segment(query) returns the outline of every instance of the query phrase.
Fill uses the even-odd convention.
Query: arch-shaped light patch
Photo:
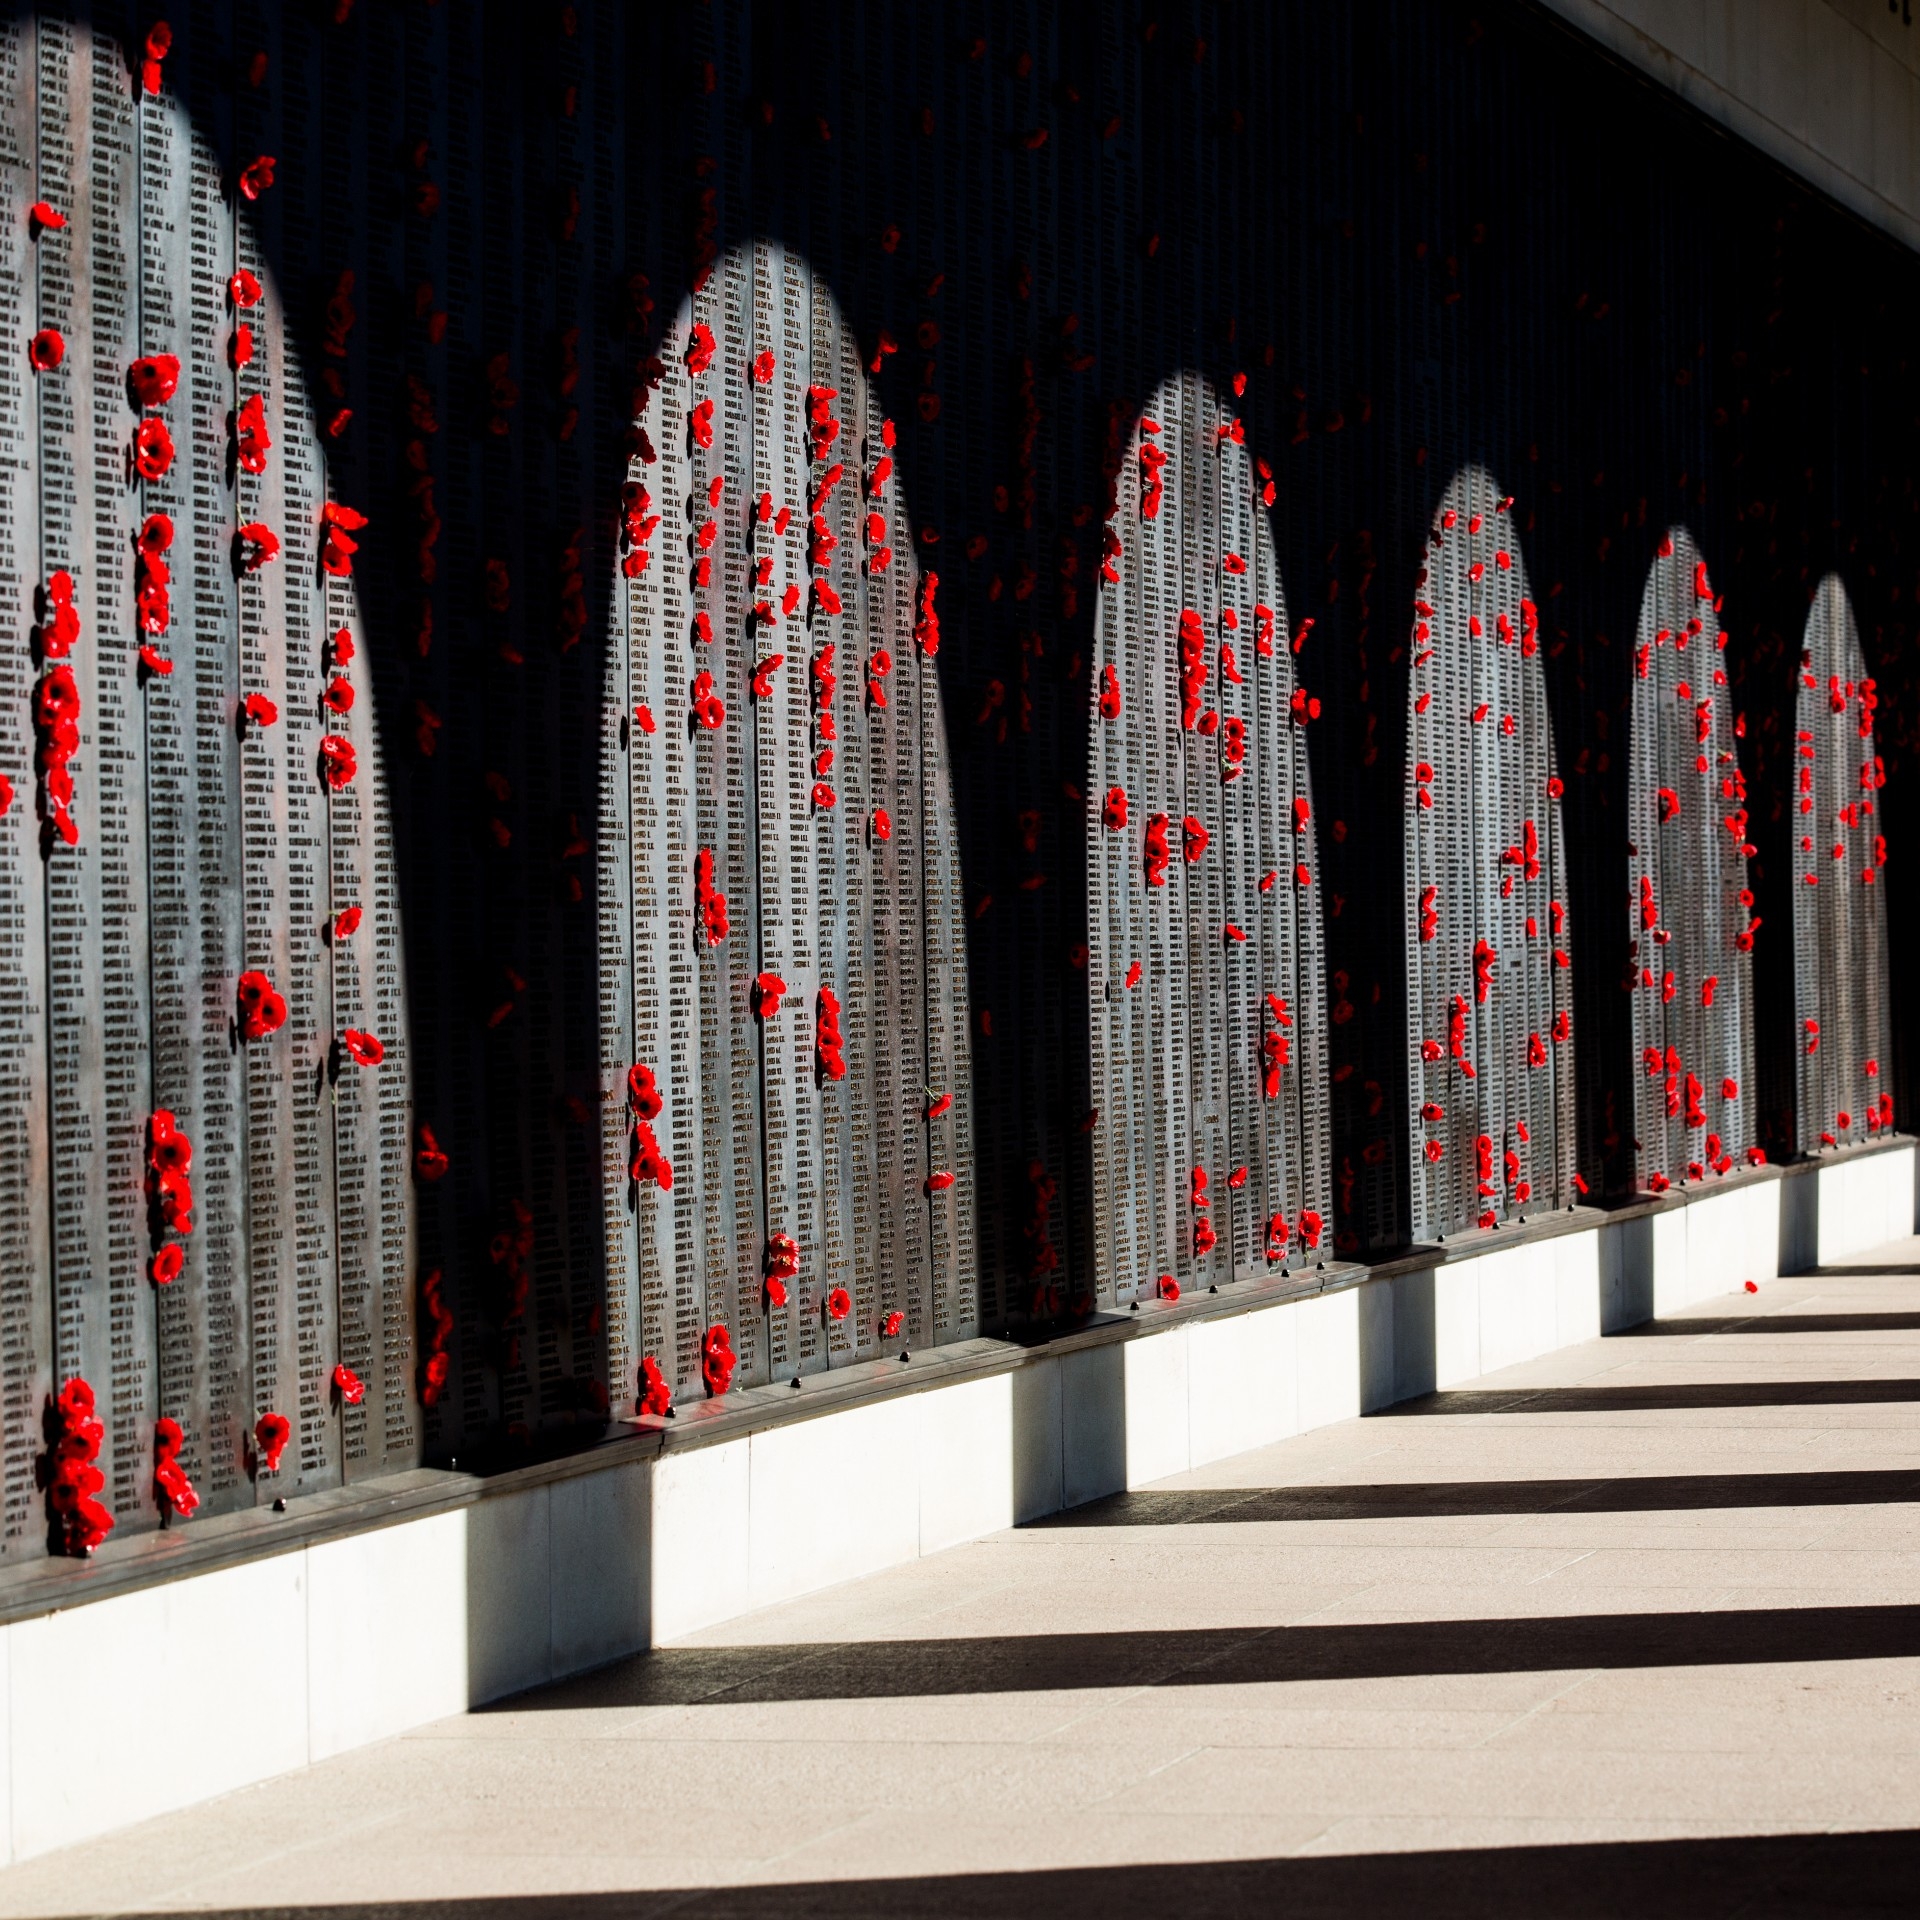
[[[1469,466],[1454,478],[1440,504],[1417,585],[1410,679],[1405,840],[1410,1041],[1412,1231],[1417,1238],[1434,1237],[1572,1201],[1574,1137],[1572,998],[1558,776],[1539,652],[1539,623],[1507,498],[1485,470]]]
[[[632,985],[602,1017],[610,1237],[624,1253],[608,1303],[609,1366],[618,1400],[633,1394],[647,1359],[678,1392],[712,1392],[971,1331],[975,1267],[967,981],[958,858],[938,676],[938,578],[917,566],[888,423],[862,374],[856,342],[823,280],[778,243],[758,242],[727,255],[667,333],[663,377],[647,395],[621,506],[620,610],[607,675],[608,765],[626,764],[603,881],[629,928]],[[712,1329],[725,1329],[734,1366],[702,1369]],[[628,1098],[632,1067],[647,1068],[658,1096]]]
[[[1747,864],[1748,799],[1735,748],[1718,604],[1705,563],[1689,531],[1678,526],[1663,536],[1649,571],[1636,633],[1629,791],[1629,903],[1633,990],[1638,1184],[1651,1191],[1727,1171],[1753,1149],[1752,947],[1755,934]]]
[[[1099,1294],[1110,1305],[1160,1290],[1163,1275],[1183,1289],[1316,1258],[1329,1218],[1324,986],[1316,837],[1305,737],[1314,709],[1293,675],[1290,630],[1266,508],[1273,489],[1248,455],[1238,423],[1200,376],[1186,372],[1160,386],[1136,426],[1107,520],[1090,727],[1088,848],[1095,1218]]]
[[[1885,844],[1878,798],[1885,774],[1874,741],[1875,682],[1868,676],[1850,600],[1837,573],[1821,580],[1808,615],[1798,698],[1793,812],[1795,973],[1798,1058],[1798,1137],[1801,1150],[1809,1153],[1864,1140],[1893,1125],[1887,935],[1883,880]]]
[[[408,1011],[394,843],[353,565],[361,503],[330,498],[327,453],[270,260],[281,212],[268,167],[250,166],[251,204],[160,76],[137,86],[115,33],[45,16],[8,23],[0,115],[18,136],[0,162],[0,429],[11,454],[1,478],[0,566],[38,606],[42,646],[0,649],[0,766],[15,791],[0,824],[0,1096],[18,1128],[0,1159],[0,1238],[23,1339],[6,1360],[6,1499],[28,1507],[46,1382],[88,1381],[105,1427],[102,1497],[122,1531],[155,1522],[155,1432],[204,1513],[250,1505],[415,1459],[418,1449]],[[57,753],[48,699],[78,708],[78,740]],[[154,1203],[161,1169],[189,1184],[191,1205]],[[36,371],[27,340],[59,336],[58,363]]]

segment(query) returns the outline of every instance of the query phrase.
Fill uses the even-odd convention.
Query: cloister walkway
[[[0,1915],[324,1910],[337,1920],[857,1914],[1782,1913],[1912,1911],[1920,1901],[1920,1239],[1833,1271],[1767,1282],[1760,1289],[755,1615],[668,1648],[0,1875]]]

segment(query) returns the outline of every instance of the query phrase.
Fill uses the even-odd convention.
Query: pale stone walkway
[[[1615,1913],[1911,1912],[1920,1909],[1920,1239],[1835,1273],[1787,1279],[1376,1417],[1354,1421],[748,1618],[652,1656],[0,1874],[0,1915],[325,1908],[350,1920],[736,1914]]]

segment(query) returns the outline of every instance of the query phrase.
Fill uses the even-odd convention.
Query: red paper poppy
[[[797,1241],[791,1234],[777,1230],[768,1235],[766,1258],[766,1272],[768,1277],[786,1280],[797,1278],[800,1266],[800,1251]]]
[[[149,1275],[154,1285],[167,1286],[177,1280],[184,1267],[184,1252],[178,1244],[169,1244],[158,1250],[150,1260]]]
[[[278,556],[281,545],[278,535],[264,523],[252,522],[239,526],[236,536],[237,556],[242,572],[255,573]]]
[[[827,1294],[825,1303],[828,1317],[835,1322],[846,1319],[851,1309],[851,1297],[845,1287],[835,1287]]]
[[[774,1277],[766,1280],[764,1287],[765,1302],[770,1308],[778,1309],[786,1307],[789,1296],[787,1285],[783,1279]]]
[[[142,644],[138,650],[139,663],[146,672],[155,677],[169,677],[173,670],[173,663],[150,644]]]
[[[268,1411],[260,1416],[253,1432],[259,1455],[259,1464],[262,1470],[273,1474],[279,1470],[283,1452],[291,1436],[291,1424],[285,1416]]]
[[[343,788],[352,781],[357,771],[357,758],[350,742],[338,735],[329,734],[322,737],[319,750],[322,773],[328,785],[335,790]]]
[[[877,842],[885,842],[891,840],[892,830],[890,816],[884,808],[877,807],[873,810],[872,821],[872,837]]]
[[[441,1147],[431,1126],[422,1123],[419,1128],[414,1164],[417,1178],[424,1184],[437,1183],[449,1170],[449,1157]]]
[[[636,1120],[633,1130],[632,1148],[628,1170],[629,1179],[639,1185],[653,1185],[663,1192],[672,1190],[673,1183],[673,1169],[670,1161],[662,1150],[649,1120],[642,1118]]]
[[[634,1113],[642,1119],[651,1120],[659,1116],[664,1107],[653,1070],[646,1063],[636,1063],[629,1071],[627,1081],[629,1105]]]
[[[136,359],[130,366],[127,377],[131,397],[136,407],[142,408],[164,404],[171,399],[177,388],[180,370],[179,358],[171,354],[159,354]]]
[[[929,1103],[925,1117],[930,1120],[940,1117],[949,1111],[954,1098],[950,1092],[942,1094]]]
[[[228,295],[231,303],[238,309],[250,309],[262,300],[264,290],[258,277],[248,270],[243,269],[228,278],[227,284]]]
[[[779,1011],[782,997],[786,991],[786,983],[778,974],[768,971],[757,974],[754,984],[754,1005],[757,1016],[763,1020],[773,1018]]]
[[[335,577],[351,577],[353,556],[358,550],[358,543],[350,536],[368,525],[366,517],[355,509],[330,501],[321,508],[320,564],[324,572]]]
[[[255,1040],[263,1038],[283,1026],[287,1016],[286,1002],[263,973],[249,970],[241,974],[237,984],[237,999],[240,1029],[243,1040]]]
[[[35,333],[29,342],[27,351],[30,364],[36,371],[50,371],[59,367],[65,357],[65,343],[62,335],[55,329],[47,328]]]
[[[323,694],[324,703],[335,713],[344,715],[352,709],[355,699],[355,691],[350,682],[340,677],[334,677],[327,685]]]
[[[279,719],[279,711],[276,704],[265,694],[256,692],[247,696],[242,708],[249,723],[262,728],[272,727]]]
[[[133,446],[133,465],[140,478],[151,481],[160,479],[170,469],[176,449],[165,421],[158,419],[145,419],[136,428]]]
[[[230,366],[237,370],[245,368],[252,363],[254,356],[254,341],[253,330],[249,325],[241,324],[235,328],[229,342],[228,357]]]
[[[235,417],[235,446],[237,463],[242,470],[255,475],[264,472],[272,443],[266,421],[263,398],[258,394],[252,394],[243,402]]]
[[[1177,1302],[1181,1296],[1181,1289],[1177,1280],[1171,1275],[1161,1275],[1157,1284],[1157,1292],[1159,1297],[1170,1302]]]
[[[931,1193],[947,1190],[954,1185],[955,1176],[951,1171],[941,1170],[928,1175],[925,1184],[926,1190]]]
[[[365,1385],[353,1370],[344,1363],[340,1363],[332,1370],[331,1383],[344,1403],[358,1406],[365,1398]]]
[[[715,356],[716,344],[712,330],[703,322],[695,322],[691,328],[685,355],[685,362],[690,375],[697,378],[709,368]]]
[[[640,1415],[655,1418],[664,1418],[671,1404],[671,1390],[656,1360],[650,1355],[641,1360],[637,1411]]]
[[[241,195],[250,202],[256,201],[275,184],[276,159],[270,155],[260,155],[241,170],[237,182]]]
[[[377,1067],[385,1057],[384,1043],[372,1033],[353,1028],[342,1030],[341,1041],[349,1056],[361,1067]]]
[[[1125,789],[1119,785],[1109,789],[1102,807],[1102,820],[1107,830],[1117,832],[1125,829],[1128,823],[1128,802]]]
[[[44,231],[64,229],[68,225],[67,217],[46,201],[37,201],[29,208],[29,221],[36,230]]]
[[[714,1397],[721,1397],[728,1391],[737,1362],[728,1330],[723,1324],[715,1324],[707,1330],[702,1343],[702,1375],[709,1394]]]
[[[903,1314],[898,1310],[892,1310],[884,1316],[880,1328],[881,1338],[890,1339],[898,1337],[902,1330],[904,1322]]]

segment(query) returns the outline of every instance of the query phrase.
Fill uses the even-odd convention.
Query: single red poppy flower
[[[151,481],[163,477],[172,464],[175,450],[170,432],[165,422],[159,419],[142,420],[136,431],[133,446],[133,463],[136,473],[143,479]]]
[[[270,727],[277,723],[279,712],[276,704],[265,694],[256,692],[248,695],[242,707],[249,724],[263,728]]]
[[[334,713],[345,714],[354,706],[355,692],[350,682],[339,676],[329,681],[323,696],[326,704]]]
[[[359,1405],[365,1398],[365,1385],[353,1370],[342,1362],[333,1369],[331,1383],[343,1401],[350,1405]]]
[[[184,1266],[184,1252],[178,1244],[168,1244],[153,1255],[149,1268],[150,1278],[155,1285],[162,1286],[170,1285],[179,1278]]]
[[[245,368],[252,363],[254,356],[254,340],[252,328],[248,325],[242,324],[235,328],[229,342],[228,357],[230,366],[237,370]]]
[[[787,1304],[789,1295],[785,1281],[777,1277],[772,1277],[766,1280],[764,1288],[766,1301],[769,1307],[776,1309],[782,1308]]]
[[[728,1391],[737,1361],[728,1330],[723,1324],[715,1324],[707,1330],[702,1343],[702,1376],[709,1393],[712,1397],[721,1397]]]
[[[65,355],[65,341],[57,329],[47,328],[34,334],[28,344],[28,356],[30,364],[36,371],[52,371],[61,364]]]
[[[266,421],[262,395],[253,394],[243,402],[235,417],[235,460],[242,470],[252,474],[264,473],[272,442]]]
[[[250,202],[258,200],[262,194],[275,184],[276,159],[270,155],[260,155],[240,171],[237,184],[241,195]]]
[[[342,1044],[356,1063],[363,1067],[378,1066],[384,1058],[384,1045],[378,1037],[369,1032],[348,1027],[341,1034]]]
[[[763,971],[757,975],[754,985],[756,1014],[763,1020],[774,1017],[779,1010],[781,998],[786,990],[786,984],[780,976],[770,971]]]
[[[142,644],[137,652],[141,666],[151,675],[162,678],[170,676],[173,670],[173,663],[150,644]]]
[[[1171,1275],[1161,1275],[1158,1282],[1158,1296],[1171,1302],[1177,1301],[1180,1297],[1181,1291],[1178,1281]]]
[[[139,408],[164,404],[171,399],[177,388],[180,366],[178,357],[171,354],[159,354],[136,359],[130,366],[127,378],[132,401]]]
[[[634,714],[635,721],[642,733],[651,736],[657,731],[657,723],[651,708],[645,702],[636,703]]]
[[[335,918],[332,928],[332,934],[335,941],[343,940],[352,936],[360,927],[363,917],[363,910],[356,905],[342,910]]]
[[[925,1187],[929,1193],[943,1191],[952,1187],[955,1181],[955,1176],[952,1171],[942,1170],[931,1174],[926,1178]]]
[[[227,287],[230,301],[236,308],[247,309],[257,305],[263,297],[262,283],[251,271],[243,269],[228,278]]]
[[[876,807],[873,812],[872,821],[872,834],[875,842],[885,842],[891,840],[892,830],[890,816],[884,808]]]
[[[29,222],[37,231],[58,230],[63,229],[68,225],[67,217],[45,200],[33,203],[29,210]]]
[[[450,1164],[448,1156],[440,1146],[433,1129],[424,1123],[420,1127],[414,1163],[417,1178],[424,1184],[435,1184],[447,1174]]]
[[[929,1103],[925,1117],[929,1120],[940,1117],[950,1110],[954,1096],[949,1092],[941,1095]]]
[[[291,1436],[291,1426],[286,1417],[274,1412],[266,1412],[256,1422],[254,1435],[260,1458],[260,1465],[266,1472],[277,1472],[286,1446]]]
[[[321,508],[321,538],[320,561],[323,571],[335,577],[351,577],[353,556],[358,550],[358,543],[350,536],[368,526],[367,518],[355,509],[330,501]],[[489,597],[491,602],[491,578],[489,579]],[[498,563],[489,561],[489,570]]]
[[[250,522],[238,528],[236,536],[236,551],[241,570],[247,573],[256,572],[276,558],[280,551],[281,543],[277,534],[264,523]]]
[[[825,1303],[828,1316],[835,1321],[844,1320],[850,1312],[852,1302],[848,1291],[843,1287],[835,1287],[828,1292]]]

